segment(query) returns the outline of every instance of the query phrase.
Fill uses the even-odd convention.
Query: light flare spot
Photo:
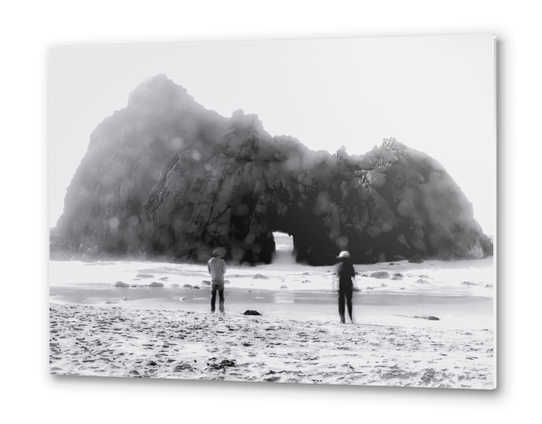
[[[170,140],[170,144],[173,149],[181,149],[184,145],[184,140],[180,137],[175,137]]]
[[[109,220],[109,225],[111,230],[117,230],[119,226],[120,222],[120,220],[116,217],[114,217]]]

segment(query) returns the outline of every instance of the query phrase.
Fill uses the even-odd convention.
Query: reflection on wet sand
[[[279,304],[290,303],[294,303],[295,299],[295,295],[294,292],[283,291],[281,292],[274,293],[274,299],[275,303],[281,303]]]

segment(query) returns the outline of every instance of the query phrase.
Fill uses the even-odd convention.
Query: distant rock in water
[[[424,261],[423,256],[418,252],[417,252],[407,261],[410,263],[423,263]]]
[[[164,287],[164,284],[159,282],[154,282],[150,284],[149,283],[149,287]]]
[[[493,244],[473,218],[472,206],[455,182],[437,161],[392,139],[362,155],[348,155],[343,147],[333,154],[312,151],[291,136],[270,136],[256,116],[237,111],[228,119],[198,104],[186,91],[162,74],[145,81],[130,94],[127,107],[106,118],[91,134],[88,149],[67,190],[63,214],[50,234],[51,257],[103,258],[126,257],[205,263],[217,246],[228,263],[270,263],[275,249],[274,232],[288,233],[293,237],[296,260],[313,265],[333,264],[340,250],[348,250],[356,264],[408,259],[418,262],[426,258],[481,258],[492,254]]]
[[[372,278],[383,279],[388,279],[390,278],[390,274],[388,272],[382,271],[377,271],[379,272],[374,272],[370,275]]]

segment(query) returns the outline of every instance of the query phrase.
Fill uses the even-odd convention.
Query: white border
[[[4,88],[1,105],[4,160],[1,168],[3,185],[2,222],[6,231],[3,238],[3,317],[2,358],[5,393],[2,415],[12,422],[157,422],[186,420],[234,422],[253,421],[261,423],[281,420],[326,423],[342,419],[406,423],[502,422],[517,419],[519,411],[525,416],[538,416],[539,346],[538,305],[542,296],[538,269],[538,174],[540,158],[539,121],[542,68],[539,58],[539,14],[532,3],[458,0],[452,4],[428,1],[348,2],[205,2],[161,2],[97,1],[86,3],[54,1],[14,3],[2,7],[2,80]],[[54,378],[48,375],[47,232],[46,58],[48,48],[59,45],[259,39],[314,38],[341,36],[426,35],[447,33],[495,33],[499,40],[499,236],[499,375],[499,389],[490,392],[438,390],[248,384],[82,378]]]

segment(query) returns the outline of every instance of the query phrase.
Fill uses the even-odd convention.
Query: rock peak
[[[128,107],[135,106],[139,104],[147,104],[152,105],[161,104],[181,99],[185,100],[189,99],[193,101],[194,99],[188,95],[187,90],[183,87],[176,84],[164,74],[159,74],[155,76],[147,78],[134,90],[129,94]]]

